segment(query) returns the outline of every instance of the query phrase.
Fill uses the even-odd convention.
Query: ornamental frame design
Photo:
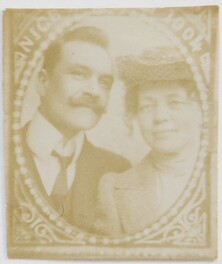
[[[9,255],[13,257],[39,257],[54,258],[54,254],[58,258],[117,258],[121,259],[131,258],[135,259],[139,258],[166,259],[169,255],[176,259],[191,258],[214,258],[216,253],[216,231],[215,224],[216,198],[212,191],[216,184],[215,168],[216,150],[216,145],[212,137],[216,129],[215,104],[215,92],[209,89],[215,89],[217,80],[216,69],[217,60],[214,52],[216,48],[211,40],[217,40],[216,23],[212,15],[218,12],[216,7],[204,7],[198,11],[198,8],[177,8],[153,9],[104,9],[70,10],[34,10],[31,17],[27,15],[27,24],[21,23],[24,28],[19,30],[16,37],[9,35],[8,28],[5,29],[5,99],[6,133],[7,139],[10,144],[6,151],[7,169],[9,192],[13,190],[14,199],[9,195],[8,201],[9,207],[8,211]],[[43,53],[52,41],[59,37],[64,30],[74,27],[79,23],[90,16],[105,16],[103,15],[126,16],[136,18],[154,27],[176,45],[190,66],[199,89],[204,124],[202,130],[200,148],[197,161],[190,180],[180,198],[168,212],[151,226],[131,236],[116,238],[92,235],[69,224],[55,213],[54,209],[48,206],[33,183],[24,158],[20,132],[21,112],[24,97],[32,76],[41,66]],[[38,37],[33,49],[25,35],[37,18],[42,18],[43,22],[45,17],[50,18],[49,23]],[[20,57],[15,64],[9,60],[10,53],[15,50],[21,44],[28,55],[22,62]],[[6,11],[5,20],[14,28],[16,21],[16,11]],[[196,11],[198,15],[194,16],[194,21],[189,14],[190,10]],[[10,155],[14,155],[15,160],[11,166]],[[14,80],[10,80],[9,72],[13,72]],[[205,165],[211,163],[211,168],[206,169]],[[162,251],[157,250],[163,246],[167,247]],[[13,97],[13,105],[8,103]],[[211,202],[206,200],[210,196]],[[9,43],[10,47],[6,48]]]

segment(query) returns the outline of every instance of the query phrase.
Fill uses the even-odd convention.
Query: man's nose
[[[88,90],[88,94],[89,93],[95,97],[98,97],[100,94],[101,87],[100,87],[98,79],[96,76],[95,76],[91,78],[90,81],[88,88],[87,92]]]
[[[155,110],[155,120],[156,122],[160,122],[167,121],[169,119],[170,115],[169,110],[166,104],[162,103],[160,103],[156,105]]]

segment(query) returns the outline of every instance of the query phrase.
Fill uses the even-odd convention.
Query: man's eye
[[[84,79],[87,78],[87,74],[81,71],[74,71],[70,73],[72,74],[71,75],[76,78],[80,79]]]
[[[180,100],[173,100],[169,102],[169,105],[172,107],[179,107],[185,104],[185,102]]]
[[[104,88],[107,89],[111,89],[113,82],[113,80],[108,78],[101,78],[99,81],[100,85]]]

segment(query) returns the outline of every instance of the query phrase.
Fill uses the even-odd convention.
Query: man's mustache
[[[72,107],[86,107],[91,109],[96,112],[96,113],[101,115],[105,113],[106,111],[105,107],[102,105],[99,99],[89,95],[85,95],[78,98],[74,97],[74,96],[70,98],[69,103]]]

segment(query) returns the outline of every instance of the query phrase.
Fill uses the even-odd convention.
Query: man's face
[[[187,94],[186,87],[176,82],[158,82],[147,84],[147,86],[140,89],[138,93],[138,103],[137,120],[143,136],[148,145],[155,151],[159,153],[164,153],[175,154],[184,149],[191,147],[194,142],[200,135],[201,116],[201,112],[199,104]]]
[[[61,49],[61,55],[58,62],[51,71],[45,73],[45,78],[44,89],[42,95],[42,102],[41,109],[50,122],[60,130],[65,135],[70,136],[81,130],[87,130],[95,126],[99,120],[101,116],[105,111],[108,100],[109,93],[113,82],[113,77],[111,60],[107,52],[102,48],[96,45],[87,42],[75,41],[72,41],[65,43]]]

